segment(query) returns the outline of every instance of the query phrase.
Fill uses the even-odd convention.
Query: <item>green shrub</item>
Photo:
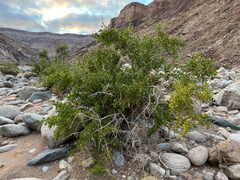
[[[17,62],[4,62],[6,63],[2,63],[0,66],[0,70],[4,75],[8,74],[16,76],[16,75],[20,72],[18,67],[19,65],[19,63]]]
[[[50,127],[57,126],[57,130],[53,133],[58,140],[74,132],[79,131],[76,135],[78,139],[77,149],[82,150],[86,149],[88,143],[92,143],[93,147],[93,154],[94,166],[90,172],[97,174],[104,172],[108,160],[111,156],[111,146],[124,146],[128,143],[121,141],[123,133],[127,132],[128,136],[126,141],[134,145],[134,141],[128,140],[133,138],[133,130],[137,122],[140,118],[148,121],[149,118],[154,118],[155,122],[152,128],[149,129],[148,134],[150,136],[159,129],[161,125],[166,124],[175,120],[176,127],[183,127],[183,134],[189,131],[190,127],[206,123],[206,118],[200,114],[195,115],[192,108],[193,98],[203,101],[209,100],[211,96],[211,91],[209,91],[206,82],[206,76],[210,77],[214,75],[215,71],[212,60],[203,60],[201,53],[196,54],[193,59],[189,59],[185,65],[179,64],[178,51],[187,43],[179,38],[171,37],[163,31],[166,26],[156,25],[152,25],[155,30],[153,34],[145,34],[141,39],[139,33],[133,35],[134,28],[130,25],[123,30],[111,28],[105,26],[93,35],[97,40],[105,44],[104,48],[92,50],[71,67],[63,67],[44,79],[43,86],[49,79],[53,83],[51,87],[59,92],[69,86],[73,89],[67,96],[67,100],[65,103],[55,102],[58,115],[47,118],[42,123],[46,124]],[[170,104],[164,100],[162,95],[154,92],[163,84],[154,85],[159,79],[170,80],[175,80],[168,88],[172,91]],[[131,61],[131,67],[125,67],[123,62],[119,60],[122,57],[128,57]],[[166,63],[169,58],[175,59],[174,63]],[[123,126],[129,127],[123,130]],[[171,114],[176,115],[174,119]],[[160,69],[163,73],[158,73]]]

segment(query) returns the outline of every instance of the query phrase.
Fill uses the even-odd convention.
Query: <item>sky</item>
[[[125,6],[134,1],[132,0],[0,0],[0,27],[5,28],[9,28],[18,29],[35,32],[41,32],[64,33],[85,34],[89,34],[95,32],[101,28],[102,21],[106,25],[110,24],[110,19],[119,15],[120,11]],[[153,1],[151,0],[135,0],[146,5]]]

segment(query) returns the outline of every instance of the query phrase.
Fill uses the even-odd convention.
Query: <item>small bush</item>
[[[88,143],[93,143],[93,153],[94,167],[90,171],[94,174],[105,173],[107,161],[111,156],[111,147],[121,145],[125,148],[129,145],[136,146],[135,142],[141,142],[137,140],[136,134],[137,124],[140,119],[149,122],[149,119],[154,119],[153,127],[149,128],[148,135],[150,136],[154,133],[164,124],[175,121],[176,126],[183,129],[182,134],[188,132],[191,126],[195,126],[199,124],[207,124],[206,118],[200,114],[194,115],[192,106],[194,98],[202,102],[210,99],[211,95],[206,82],[206,76],[210,77],[214,75],[215,71],[212,59],[204,60],[201,53],[197,53],[193,59],[188,59],[185,65],[179,64],[178,51],[187,43],[179,38],[171,37],[163,31],[166,26],[158,25],[153,25],[154,33],[150,35],[145,33],[141,39],[139,33],[133,35],[134,28],[130,25],[123,30],[111,28],[105,26],[93,35],[97,40],[105,44],[104,48],[92,50],[76,63],[69,67],[62,67],[57,71],[43,79],[43,85],[52,82],[52,88],[60,92],[69,86],[73,89],[67,96],[67,102],[63,103],[57,102],[55,103],[58,115],[47,118],[41,123],[48,124],[49,127],[58,126],[54,134],[57,139],[61,139],[71,133],[75,132],[78,139],[77,149],[82,150],[86,149]],[[172,91],[170,103],[165,101],[160,89],[163,88],[163,84],[154,85],[160,79],[170,82],[173,81],[167,88]],[[131,61],[131,67],[126,67],[120,59],[122,57],[128,57]],[[175,59],[174,63],[170,64],[166,61],[170,58]]]
[[[4,75],[8,74],[16,76],[19,72],[20,72],[18,67],[19,65],[19,63],[15,62],[4,62],[6,63],[2,63],[0,66],[0,70]]]

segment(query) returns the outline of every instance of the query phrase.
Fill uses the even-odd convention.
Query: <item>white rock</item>
[[[45,172],[50,168],[47,166],[42,166],[43,173],[44,172]]]
[[[204,164],[207,161],[208,157],[208,149],[202,146],[197,146],[199,147],[196,147],[192,149],[188,152],[188,157],[191,162],[196,166],[200,166]]]
[[[220,106],[216,108],[216,111],[221,112],[223,112],[228,113],[228,109],[224,106]]]
[[[232,134],[228,136],[228,139],[232,139],[238,141],[240,144],[240,134]]]
[[[174,152],[183,153],[187,153],[188,151],[188,149],[185,143],[181,143],[173,142],[172,144],[171,142],[171,147]]]
[[[156,164],[154,163],[150,163],[149,166],[150,171],[151,175],[161,178],[162,177],[165,175],[165,170]]]
[[[63,171],[62,171],[58,174],[59,175],[52,180],[67,180],[69,178],[70,174],[65,170]]]
[[[62,171],[62,169],[68,170],[66,169],[71,169],[71,167],[65,160],[61,160],[59,163],[59,167]]]
[[[185,157],[181,155],[173,153],[164,153],[161,155],[161,159],[165,165],[172,169],[185,173],[183,172],[186,172],[190,169],[191,165],[191,164],[188,158]]]
[[[37,150],[35,149],[33,149],[29,151],[29,153],[33,153]]]

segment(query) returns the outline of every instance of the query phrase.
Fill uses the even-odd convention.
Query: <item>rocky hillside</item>
[[[240,45],[240,15],[239,17],[240,9],[240,0],[155,0],[147,5],[135,2],[129,4],[122,9],[118,17],[111,19],[109,26],[123,29],[127,24],[127,17],[131,16],[133,25],[134,25],[136,32],[145,28],[147,33],[151,33],[152,31],[148,22],[151,19],[158,23],[166,23],[167,25],[166,32],[173,36],[180,37],[188,42],[187,46],[182,50],[182,58],[197,51],[204,51],[206,58],[216,59],[221,65],[225,64],[233,67],[236,65],[240,65],[240,53],[239,49]],[[82,54],[79,51],[78,54]]]
[[[61,44],[66,43],[67,43],[71,51],[71,53],[73,53],[84,46],[90,43],[94,40],[91,36],[92,35],[87,35],[67,34],[56,34],[48,32],[31,32],[13,29],[7,28],[0,28],[0,33],[2,33],[25,44],[40,51],[41,49],[42,51],[44,47],[46,47],[49,53],[50,58],[54,58],[56,45],[59,41]]]
[[[27,63],[32,64],[40,61],[39,57],[38,56],[38,51],[20,42],[10,38],[7,36],[1,33],[0,34],[0,63],[8,61],[11,62],[18,62],[22,64],[26,64]]]

